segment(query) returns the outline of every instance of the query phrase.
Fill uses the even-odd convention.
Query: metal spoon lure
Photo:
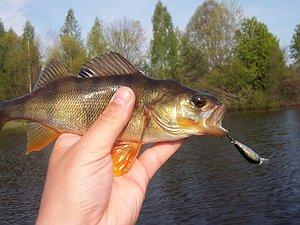
[[[267,163],[269,160],[265,158],[259,156],[255,151],[243,144],[235,140],[227,133],[227,137],[229,138],[231,144],[235,145],[234,146],[248,162],[261,165],[259,164]]]

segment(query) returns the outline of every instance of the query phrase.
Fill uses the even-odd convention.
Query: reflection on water
[[[300,110],[287,110],[279,112],[258,112],[231,114],[225,118],[225,127],[231,130],[233,137],[256,150],[261,156],[269,158],[270,163],[260,166],[250,164],[229,144],[227,139],[211,137],[193,137],[182,148],[158,173],[150,185],[138,224],[156,224],[160,222],[164,224],[286,224],[300,224]]]
[[[150,184],[138,224],[300,224],[300,109],[294,109],[275,112],[253,112],[230,114],[225,119],[225,127],[230,129],[233,137],[256,150],[261,156],[269,158],[270,163],[260,166],[250,164],[244,160],[234,147],[228,143],[228,140],[214,137],[192,137],[177,153],[157,174]],[[49,150],[27,156],[24,153],[26,136],[22,133],[1,136],[0,165],[0,224],[33,224],[36,217],[46,171],[47,162],[49,157]]]
[[[37,215],[40,199],[46,173],[47,164],[50,153],[48,150],[37,154],[25,155],[24,151],[26,148],[26,135],[23,133],[17,134],[2,135],[1,139],[0,162],[0,225],[9,224],[33,224]],[[5,146],[3,149],[3,141]]]

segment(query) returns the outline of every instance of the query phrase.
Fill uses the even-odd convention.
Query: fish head
[[[186,94],[182,94],[180,98],[179,105],[177,113],[177,118],[178,124],[181,128],[194,135],[206,135],[223,136],[227,134],[227,130],[222,127],[222,122],[226,108],[217,98],[212,95],[202,92],[190,92]]]
[[[226,108],[217,98],[210,94],[190,89],[179,84],[178,84],[173,88],[169,89],[164,95],[155,111],[156,120],[158,124],[170,133],[177,136],[186,137],[193,135],[204,135],[223,136],[227,134],[227,130],[222,127],[222,121]]]

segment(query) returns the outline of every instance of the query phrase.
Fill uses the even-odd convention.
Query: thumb
[[[96,155],[97,158],[101,158],[109,154],[117,138],[120,134],[127,124],[131,116],[132,111],[134,106],[135,98],[134,92],[130,88],[126,87],[120,87],[117,91],[112,98],[110,102],[107,107],[83,137],[81,138],[80,143],[83,144],[81,149],[93,157]]]

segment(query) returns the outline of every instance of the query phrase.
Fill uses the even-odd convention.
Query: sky
[[[79,21],[84,39],[89,31],[97,15],[103,22],[105,26],[119,18],[126,17],[140,21],[145,31],[148,40],[150,40],[152,27],[151,20],[157,0],[56,0],[45,1],[40,0],[0,0],[0,17],[7,30],[11,25],[15,31],[20,34],[27,18],[34,26],[41,40],[47,39],[47,35],[54,32],[58,32],[63,23],[68,9],[73,8],[76,18]],[[253,16],[257,17],[259,21],[264,22],[272,33],[276,35],[279,40],[282,47],[287,47],[290,43],[296,25],[300,23],[300,0],[235,0],[242,8],[246,16]],[[161,0],[167,7],[172,17],[174,25],[184,30],[186,25],[197,8],[204,0]]]

